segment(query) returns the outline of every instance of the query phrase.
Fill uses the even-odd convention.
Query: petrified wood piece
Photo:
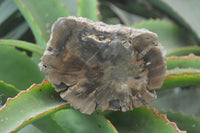
[[[161,87],[166,69],[166,64],[163,52],[163,48],[158,41],[157,35],[145,29],[136,29],[120,25],[110,25],[100,22],[94,22],[86,18],[69,17],[65,18],[59,18],[52,27],[51,36],[46,49],[39,65],[40,69],[46,76],[58,92],[61,92],[60,95],[63,99],[70,103],[75,109],[79,109],[83,113],[90,114],[98,109],[103,110],[119,110],[124,111],[131,110],[135,107],[139,107],[148,104],[157,98],[156,94],[154,90]]]

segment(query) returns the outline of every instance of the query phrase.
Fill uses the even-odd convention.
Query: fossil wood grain
[[[46,76],[46,77],[60,94],[60,96],[76,109],[78,109],[83,113],[90,114],[97,110],[115,110],[126,111],[131,110],[135,107],[143,106],[151,102],[157,98],[155,91],[155,89],[161,87],[166,69],[166,64],[164,54],[164,48],[159,44],[157,35],[145,29],[136,29],[120,25],[110,25],[100,22],[94,22],[88,19],[79,17],[69,17],[65,18],[59,18],[52,27],[51,36],[46,49],[39,65],[40,69]]]

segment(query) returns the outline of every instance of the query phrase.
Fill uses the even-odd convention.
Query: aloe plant
[[[124,3],[116,2],[112,2],[92,0],[63,0],[59,1],[55,0],[42,1],[38,0],[31,1],[23,0],[5,0],[0,3],[0,62],[1,60],[0,70],[0,132],[4,133],[13,132],[26,133],[24,132],[53,133],[57,132],[62,133],[70,133],[81,132],[86,133],[90,132],[109,133],[115,133],[119,132],[124,133],[162,133],[180,133],[186,131],[189,133],[196,133],[200,132],[200,124],[199,101],[200,94],[199,90],[200,80],[200,68],[199,70],[200,59],[199,36],[200,32],[197,23],[199,19],[198,15],[200,2],[196,0],[191,2],[178,0],[174,1],[169,0],[163,1],[164,0],[137,1],[139,2],[126,0]],[[79,111],[73,109],[60,98],[58,94],[40,71],[38,67],[39,60],[43,53],[50,36],[50,29],[53,23],[60,17],[66,17],[71,15],[80,16],[88,18],[94,21],[102,21],[113,24],[120,23],[136,28],[145,28],[158,34],[160,43],[166,48],[167,52],[166,57],[168,70],[162,88],[157,90],[158,96],[157,100],[148,106],[144,107],[136,108],[132,111],[124,112],[114,112],[108,111],[102,112],[98,111],[90,115],[81,114]],[[187,4],[192,5],[195,10],[189,10]],[[149,19],[152,17],[157,19]],[[167,15],[169,18],[165,19]]]

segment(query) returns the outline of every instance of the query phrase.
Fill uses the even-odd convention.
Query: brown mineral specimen
[[[161,87],[166,69],[166,64],[164,56],[163,48],[158,41],[157,35],[145,29],[136,29],[120,25],[110,25],[100,22],[94,22],[88,19],[79,17],[69,17],[65,18],[59,18],[52,27],[51,36],[46,49],[39,65],[40,69],[46,76],[58,92],[61,92],[60,95],[63,99],[70,103],[75,109],[79,109],[83,113],[90,114],[97,110],[117,110],[126,111],[131,110],[135,107],[143,106],[151,102],[157,98],[156,94],[154,90]]]

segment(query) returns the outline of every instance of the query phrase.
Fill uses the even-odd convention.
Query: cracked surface
[[[100,22],[94,22],[86,18],[68,17],[66,18],[59,18],[52,27],[51,36],[46,49],[39,65],[40,69],[46,76],[58,92],[61,92],[60,95],[63,99],[70,103],[75,109],[79,109],[83,113],[90,114],[99,109],[103,111],[106,110],[117,110],[126,111],[131,110],[135,107],[143,106],[151,102],[157,98],[156,94],[154,90],[161,87],[166,69],[166,64],[164,56],[164,49],[159,43],[156,34],[144,29],[135,29],[120,25],[110,25]]]

